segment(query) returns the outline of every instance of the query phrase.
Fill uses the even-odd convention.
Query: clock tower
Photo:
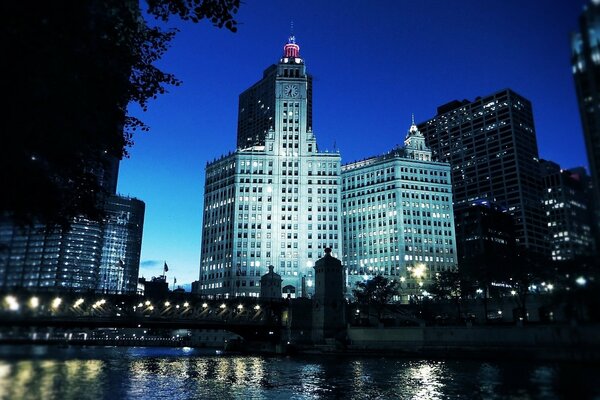
[[[341,228],[340,155],[336,152],[319,151],[312,127],[312,78],[308,73],[295,38],[292,34],[285,45],[279,61],[264,71],[263,78],[240,95],[237,146],[234,152],[208,163],[206,169],[206,177],[199,291],[207,295],[240,296],[257,296],[260,292],[260,277],[270,268],[282,278],[282,297],[311,297],[314,291],[314,263],[323,256],[325,248],[330,248],[333,258],[341,251]]]
[[[289,35],[288,42],[284,45],[283,54],[278,63],[270,66],[263,73],[263,78],[239,96],[237,147],[241,149],[257,145],[264,145],[266,136],[270,129],[278,132],[283,126],[283,119],[276,109],[281,107],[285,99],[302,101],[302,115],[305,119],[301,126],[294,127],[300,129],[312,129],[312,76],[306,72],[304,61],[300,56],[300,48],[296,41],[295,36]],[[286,118],[286,125],[290,118]]]

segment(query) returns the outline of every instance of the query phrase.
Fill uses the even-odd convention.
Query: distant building
[[[572,52],[571,60],[572,68],[586,146],[591,175],[593,191],[594,233],[597,241],[596,246],[600,245],[599,235],[600,231],[600,77],[600,19],[600,3],[596,1],[589,1],[579,19],[579,32],[573,33],[571,42]]]
[[[450,163],[452,170],[452,180],[455,211],[474,202],[482,200],[497,204],[508,211],[515,223],[515,233],[518,246],[524,247],[537,254],[548,255],[546,220],[542,207],[542,181],[539,167],[538,152],[531,103],[510,89],[506,89],[472,101],[454,101],[439,107],[435,117],[418,125],[436,160]],[[465,241],[459,234],[456,240]]]
[[[342,216],[343,238],[343,262],[347,270],[348,285],[353,288],[357,282],[379,274],[401,281],[403,294],[415,294],[425,282],[429,282],[438,272],[455,269],[457,263],[450,167],[448,163],[433,161],[431,150],[426,146],[424,137],[413,123],[406,137],[404,148],[397,148],[386,154],[347,164],[342,167]]]
[[[238,131],[238,148],[235,152],[207,164],[206,169],[200,273],[201,294],[227,297],[244,296],[258,296],[260,292],[260,277],[266,273],[268,265],[272,265],[283,280],[284,291],[292,297],[307,296],[313,291],[313,265],[327,247],[331,247],[334,253],[341,252],[340,191],[340,156],[336,153],[318,152],[315,136],[310,125],[311,81],[299,52],[299,47],[292,35],[284,48],[284,54],[277,65],[269,68],[264,79],[240,96],[240,125]]]
[[[544,182],[544,195],[543,199],[548,225],[548,240],[551,246],[551,259],[557,261],[571,260],[577,257],[588,257],[594,254],[595,245],[592,234],[593,216],[589,178],[582,167],[571,170],[562,170],[559,165],[551,161],[541,160],[541,164]]]
[[[96,289],[103,292],[116,293],[135,293],[138,279],[145,208],[145,203],[137,199],[118,196],[112,196],[107,199],[105,208],[106,212],[106,219],[103,225],[103,240],[100,264],[100,274]]]
[[[156,277],[152,277],[149,281],[143,277],[138,279],[138,294],[145,296],[152,299],[163,299],[167,297],[169,293],[169,286],[165,276],[163,275]]]

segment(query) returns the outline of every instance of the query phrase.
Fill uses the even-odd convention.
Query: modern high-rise
[[[572,55],[571,56],[572,68],[587,152],[593,188],[594,232],[598,246],[600,242],[598,238],[600,231],[600,1],[592,0],[585,7],[579,19],[579,32],[573,33],[571,40]]]
[[[135,293],[137,286],[145,209],[145,203],[137,199],[120,196],[110,196],[107,200],[105,207],[106,217],[103,225],[103,239],[100,262],[99,276],[96,290],[111,293]]]
[[[199,289],[202,294],[227,297],[244,296],[257,296],[260,292],[260,277],[266,273],[271,264],[282,279],[283,295],[294,297],[311,295],[314,289],[313,265],[315,261],[324,255],[325,248],[332,247],[334,256],[341,250],[340,191],[340,156],[336,153],[319,152],[311,124],[312,80],[308,74],[294,37],[290,37],[280,61],[266,70],[264,78],[241,95],[237,150],[207,164],[206,169]]]
[[[507,210],[514,220],[517,245],[539,255],[550,255],[546,239],[546,221],[542,206],[542,182],[539,166],[538,152],[531,103],[523,97],[508,88],[487,96],[477,98],[473,101],[454,101],[439,107],[435,117],[418,125],[436,160],[450,163],[452,170],[452,179],[455,213],[461,208],[470,206],[473,202],[483,200],[494,203]],[[457,240],[465,240],[459,236]]]
[[[592,233],[592,214],[590,197],[589,178],[583,168],[568,170],[561,169],[559,165],[551,161],[541,160],[541,165],[544,182],[544,195],[543,199],[548,225],[548,238],[551,248],[551,259],[557,261],[573,260],[578,257],[586,257],[594,255],[595,246]]]
[[[102,227],[98,223],[82,218],[75,218],[72,222],[69,230],[64,232],[61,228],[49,229],[44,225],[40,224],[29,227],[20,227],[7,220],[0,222],[0,288],[5,289],[12,288],[72,290],[86,291],[95,289],[98,281],[103,235]]]
[[[107,196],[105,207],[106,218],[101,222],[93,221],[83,218],[75,218],[67,231],[60,228],[49,229],[44,224],[37,224],[31,227],[19,227],[7,220],[0,222],[0,288],[17,288],[86,291],[98,291],[116,293],[135,293],[138,275],[145,204],[139,200],[115,195]]]
[[[420,295],[420,289],[440,272],[455,269],[457,264],[452,192],[449,163],[432,161],[432,153],[425,143],[425,139],[413,122],[408,132],[404,148],[396,148],[386,154],[346,164],[342,168],[342,216],[343,238],[343,263],[346,268],[348,285],[353,288],[357,282],[378,275],[401,281],[401,295]]]

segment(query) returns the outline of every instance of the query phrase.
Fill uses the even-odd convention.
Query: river
[[[214,350],[181,348],[99,347],[0,346],[0,399],[110,399],[363,399],[600,399],[600,366],[570,364],[414,359],[378,357],[344,357],[324,356],[280,357],[217,355]]]

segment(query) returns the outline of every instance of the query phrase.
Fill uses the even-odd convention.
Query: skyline
[[[181,29],[159,65],[166,71],[173,73],[184,82],[150,103],[148,113],[137,113],[151,128],[151,132],[137,134],[130,158],[121,163],[120,193],[137,197],[147,203],[140,276],[160,275],[164,260],[169,264],[169,281],[185,283],[198,279],[205,163],[235,149],[237,121],[237,95],[261,78],[263,70],[278,60],[288,36],[290,20],[294,19],[294,31],[309,72],[314,75],[314,131],[321,149],[337,147],[344,163],[386,152],[403,141],[413,112],[418,123],[433,117],[438,106],[455,99],[472,99],[509,87],[530,100],[533,105],[540,157],[557,162],[566,168],[587,164],[570,66],[569,32],[575,29],[584,1],[557,3],[541,12],[540,2],[489,4],[466,2],[459,8],[433,1],[417,4],[386,2],[367,8],[358,1],[348,2],[342,11],[331,5],[310,1],[301,9],[276,9],[264,4],[243,4],[237,16],[240,26],[236,34],[214,28],[208,24],[168,23]],[[360,141],[362,135],[377,137],[377,141]],[[565,152],[565,135],[569,146]]]

